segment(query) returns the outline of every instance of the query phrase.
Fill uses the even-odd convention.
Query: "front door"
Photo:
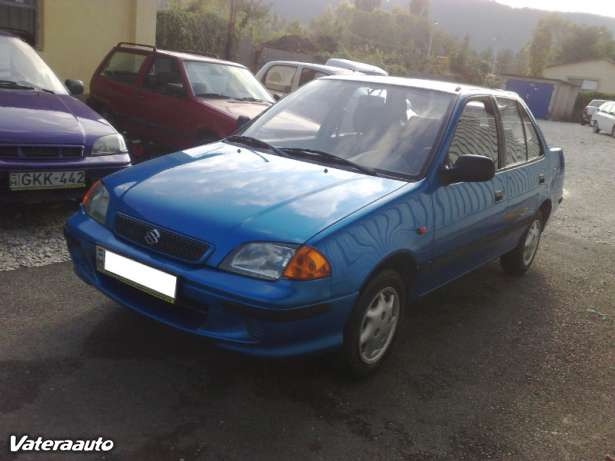
[[[435,288],[496,257],[503,229],[503,218],[507,205],[507,186],[505,178],[498,171],[491,181],[442,185],[434,193],[435,231],[434,250],[432,254],[432,262],[427,291]],[[500,143],[496,111],[493,100],[488,97],[471,99],[463,109],[450,145],[446,162],[450,168],[461,155],[483,155],[489,157],[498,166],[499,162]]]

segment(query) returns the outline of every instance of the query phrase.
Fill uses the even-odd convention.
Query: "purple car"
[[[88,186],[100,178],[130,165],[130,159],[124,139],[107,121],[73,96],[83,93],[83,82],[67,79],[64,86],[54,73],[30,46],[20,39],[10,34],[0,31],[0,202],[31,202],[80,198]]]

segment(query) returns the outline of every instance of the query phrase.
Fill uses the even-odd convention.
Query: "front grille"
[[[17,159],[52,159],[75,158],[79,158],[83,156],[84,146],[38,146],[8,145],[0,145],[0,158]]]
[[[168,256],[186,261],[193,262],[200,260],[208,249],[208,244],[178,234],[145,222],[132,218],[122,214],[117,214],[115,220],[115,231],[118,236],[138,245]]]

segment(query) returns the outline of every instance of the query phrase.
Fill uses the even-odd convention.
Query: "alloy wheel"
[[[359,337],[359,355],[362,361],[367,364],[373,364],[379,361],[383,357],[390,345],[395,334],[399,319],[400,313],[400,296],[396,289],[392,287],[386,287],[379,291],[374,297],[366,310],[361,323],[361,329]]]

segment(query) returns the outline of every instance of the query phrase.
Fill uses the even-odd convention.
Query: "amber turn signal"
[[[100,183],[100,180],[97,180],[97,181],[93,183],[84,195],[81,202],[84,206],[88,204],[88,203],[91,199]]]
[[[315,249],[308,246],[302,246],[297,250],[284,271],[283,276],[289,279],[303,281],[318,279],[326,277],[331,274],[331,269],[329,264],[325,257]]]

